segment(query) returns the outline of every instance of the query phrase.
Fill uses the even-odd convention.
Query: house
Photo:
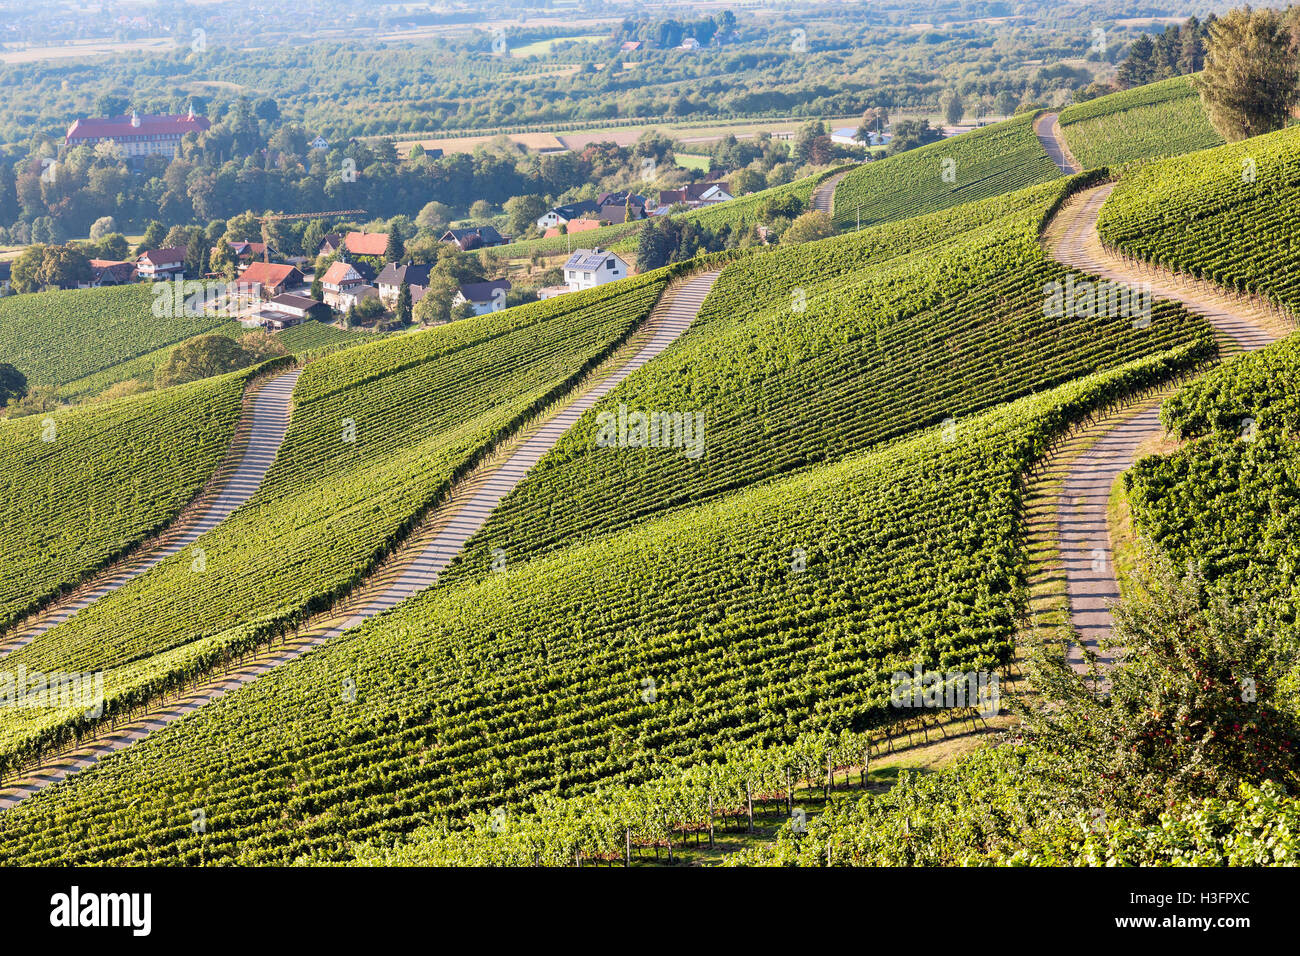
[[[630,53],[638,51],[642,45],[642,41],[626,41],[621,44],[620,49],[620,53]]]
[[[454,307],[468,302],[473,309],[475,315],[481,315],[506,308],[506,296],[511,287],[511,281],[502,279],[478,283],[462,284],[451,302]]]
[[[321,277],[322,290],[325,303],[338,310],[346,308],[340,304],[340,295],[354,288],[367,284],[367,279],[355,265],[342,261],[333,262]]]
[[[639,220],[647,218],[647,209],[654,206],[645,197],[626,191],[602,193],[596,201],[600,209],[597,218],[612,223],[621,223],[629,220]]]
[[[591,218],[576,218],[568,221],[564,226],[565,234],[572,235],[597,229],[609,224],[607,221]],[[562,234],[560,225],[545,230],[543,238],[552,238]]]
[[[141,114],[134,112],[117,117],[97,119],[76,119],[65,134],[65,145],[70,148],[82,145],[93,146],[102,142],[110,142],[118,146],[127,158],[158,155],[174,158],[179,151],[183,135],[191,132],[198,133],[209,129],[211,123],[206,117],[196,116],[191,108],[188,114],[172,115]]]
[[[242,322],[246,325],[259,325],[270,331],[278,331],[298,325],[310,317],[310,311],[322,305],[317,300],[304,296],[285,293],[270,299],[263,308]]]
[[[327,150],[329,147],[329,143],[322,136],[318,135],[308,144],[309,149],[314,150]]]
[[[454,244],[462,251],[468,251],[479,248],[503,245],[508,243],[509,237],[502,236],[493,226],[482,226],[469,228],[449,229],[440,237],[440,241]]]
[[[584,200],[555,207],[538,219],[536,223],[539,230],[545,230],[582,217],[592,217],[599,218],[596,214],[600,212],[601,204],[592,200]],[[619,222],[623,220],[620,214]]]
[[[184,246],[170,248],[144,251],[136,260],[136,269],[141,279],[164,279],[183,275],[187,250]]]
[[[276,296],[268,301],[267,308],[301,319],[308,318],[311,311],[321,306],[322,303],[308,296],[299,295],[290,293],[285,293]]]
[[[700,49],[700,43],[695,37],[686,37],[679,46],[681,50],[695,51]]]
[[[251,262],[256,259],[264,257],[267,251],[266,243],[239,241],[230,244],[232,251],[238,260],[242,262]]]
[[[370,285],[364,284],[353,286],[338,294],[337,298],[338,304],[335,308],[339,311],[344,312],[368,299],[380,299],[378,289]]]
[[[566,285],[572,291],[591,288],[612,281],[624,278],[629,275],[629,266],[615,254],[597,248],[595,249],[579,249],[568,259],[563,268]]]
[[[264,299],[271,299],[303,284],[304,278],[301,272],[295,267],[288,265],[260,262],[252,262],[231,285],[230,291],[234,294],[258,296]]]
[[[135,281],[137,271],[136,263],[131,261],[120,261],[96,259],[90,259],[91,277],[89,281],[77,283],[79,288],[86,288],[122,285]]]
[[[339,233],[329,233],[323,237],[317,251],[318,255],[327,256],[333,255],[342,248],[343,240],[343,234]]]
[[[662,190],[658,199],[661,206],[683,204],[693,208],[713,205],[733,199],[733,195],[729,191],[729,185],[725,182],[691,183],[679,190]]]
[[[380,257],[384,257],[387,251],[388,235],[384,233],[355,232],[348,232],[343,241],[343,245],[347,252],[353,255]]]
[[[379,274],[375,282],[381,298],[388,307],[393,307],[398,298],[402,284],[427,288],[432,267],[428,265],[420,265],[389,263]]]

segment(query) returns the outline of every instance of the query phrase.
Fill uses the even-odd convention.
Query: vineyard
[[[25,374],[30,386],[60,386],[224,325],[229,319],[212,315],[167,318],[153,315],[154,296],[148,283],[114,287],[33,293],[0,299],[0,363],[12,364]]]
[[[1179,155],[1223,144],[1223,139],[1212,127],[1190,77],[1183,76],[1129,89],[1070,106],[1060,113],[1062,132],[1072,152],[1085,169],[1115,166],[1138,160]]]
[[[1104,242],[1122,253],[1214,282],[1234,292],[1258,294],[1300,315],[1300,130],[1293,128],[1181,157],[1172,158],[1136,169],[1125,175],[1103,207],[1097,226]]]
[[[1055,318],[1044,315],[1043,285],[1066,272],[1043,255],[1037,240],[1039,221],[1066,192],[1064,181],[895,225],[884,225],[856,234],[746,257],[725,268],[693,327],[651,366],[622,385],[570,431],[501,505],[445,577],[487,573],[497,548],[516,561],[583,538],[630,526],[651,516],[849,455],[949,418],[960,429],[965,417],[1002,402],[1194,340],[1208,329],[1203,321],[1172,306],[1156,304],[1150,328],[1136,328],[1130,317]],[[598,447],[599,415],[623,407],[701,412],[705,426],[704,453],[695,459],[669,449]]]
[[[1025,115],[936,142],[879,161],[868,163],[853,170],[835,187],[834,220],[841,229],[854,229],[860,223],[864,226],[893,221],[980,200],[1058,178],[1062,173],[1043,149],[1031,126],[1036,114]]]
[[[1300,605],[1297,571],[1300,567],[1300,458],[1294,440],[1300,424],[1300,337],[1294,335],[1266,349],[1234,359],[1178,393],[1164,405],[1162,417],[1168,429],[1189,443],[1170,455],[1144,458],[1126,476],[1126,488],[1138,528],[1179,563],[1197,562],[1209,584],[1231,595],[1252,595],[1257,602],[1278,602],[1286,619],[1296,620]]]
[[[562,394],[629,334],[649,312],[671,274],[663,270],[627,282],[336,352],[310,364],[296,384],[292,422],[278,455],[253,499],[198,542],[11,654],[8,666],[43,672],[105,670],[106,713],[153,695],[177,680],[256,643],[325,607],[356,585],[450,486],[502,436]],[[82,720],[75,710],[8,710],[0,716],[0,756],[5,766],[75,732]]]
[[[858,732],[887,717],[890,673],[916,664],[948,670],[996,668],[1007,660],[1024,603],[1022,539],[1023,473],[1073,422],[1207,359],[1214,347],[1206,340],[1002,406],[970,420],[954,436],[935,428],[854,458],[747,491],[463,585],[437,587],[79,774],[75,785],[46,789],[0,817],[0,856],[6,863],[79,862],[263,863],[346,857],[349,845],[503,804],[517,807],[552,789],[574,794],[652,779],[666,764],[686,766],[727,747],[793,744],[808,733]],[[193,807],[204,811],[205,832],[191,828]]]
[[[251,370],[105,404],[0,422],[0,552],[5,555],[6,571],[0,583],[0,632],[26,614],[82,580],[169,523],[206,483],[228,448],[241,412],[241,397]]]

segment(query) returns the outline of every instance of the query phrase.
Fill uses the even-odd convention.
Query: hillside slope
[[[207,482],[230,443],[239,420],[244,387],[251,372],[240,372],[146,395],[47,415],[0,421],[0,549],[6,564],[0,583],[0,633],[28,611],[139,543],[173,519]]]
[[[1136,328],[1132,316],[1060,317],[1045,315],[1044,286],[1068,273],[1044,255],[1038,244],[1038,222],[1067,189],[1063,181],[898,224],[749,257],[727,266],[691,330],[660,358],[597,406],[502,504],[448,576],[486,573],[498,548],[512,561],[525,559],[553,547],[634,524],[653,515],[864,450],[873,444],[951,419],[959,429],[964,417],[1004,401],[1198,338],[1208,326],[1173,307],[1156,307],[1150,327]],[[695,457],[674,449],[600,446],[601,417],[655,411],[702,414],[702,443]]]
[[[980,200],[1058,178],[1062,173],[1043,149],[1033,129],[1034,113],[1017,117],[854,168],[837,186],[834,199],[834,219],[840,229],[854,229],[860,223],[864,226],[893,221]]]
[[[1136,160],[1182,154],[1222,144],[1224,139],[1213,129],[1190,76],[1182,76],[1111,94],[1066,108],[1060,115],[1061,128],[1072,153],[1086,169],[1115,166]]]
[[[545,791],[578,792],[604,781],[643,779],[664,761],[692,763],[729,741],[787,742],[810,726],[828,729],[865,727],[888,711],[889,674],[910,664],[947,669],[996,667],[1008,655],[1020,606],[1022,473],[1071,422],[1204,356],[1190,347],[1022,400],[972,419],[958,436],[930,430],[895,444],[459,587],[435,589],[300,659],[0,816],[0,858],[7,862],[285,862],[309,853],[342,855],[346,842],[413,828],[433,817],[522,801]],[[205,832],[191,829],[193,807],[204,809]]]
[[[1214,282],[1230,291],[1256,293],[1300,316],[1300,191],[1300,129],[1295,127],[1186,156],[1167,159],[1125,174],[1101,210],[1097,227],[1106,245],[1128,255]]]
[[[108,710],[149,695],[232,651],[246,649],[329,604],[360,581],[434,502],[506,432],[562,393],[644,319],[669,278],[663,271],[619,284],[335,353],[308,366],[296,385],[292,423],[272,467],[254,498],[195,544],[5,658],[10,666],[36,671],[104,671]],[[65,738],[81,725],[80,710],[7,710],[0,715],[0,759],[11,766],[23,753]]]

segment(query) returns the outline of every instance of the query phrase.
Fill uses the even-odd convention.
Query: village
[[[626,189],[600,192],[596,197],[547,207],[527,232],[545,241],[566,237],[563,257],[531,255],[521,283],[504,274],[515,257],[506,256],[513,239],[490,224],[457,224],[423,237],[437,240],[407,247],[408,236],[364,229],[357,220],[364,208],[304,213],[246,214],[260,224],[261,241],[221,238],[197,251],[189,245],[139,245],[132,255],[112,258],[90,255],[80,268],[49,273],[37,289],[87,289],[141,282],[200,281],[206,283],[205,309],[240,321],[244,327],[280,331],[313,319],[352,328],[387,331],[416,322],[427,326],[591,288],[635,274],[635,258],[629,251],[613,252],[594,242],[584,246],[580,237],[617,224],[632,224],[734,200],[727,181],[705,180],[659,190],[655,198]],[[182,115],[143,115],[135,111],[117,117],[75,120],[65,134],[66,148],[113,149],[130,162],[153,156],[169,159],[179,154],[184,136],[209,130],[210,122],[191,108]],[[332,230],[298,254],[285,254],[273,239],[274,224],[297,220],[328,222]],[[1,261],[0,291],[11,292],[14,261]],[[317,135],[308,148],[324,151],[330,144]],[[48,161],[48,175],[57,176],[57,160]]]

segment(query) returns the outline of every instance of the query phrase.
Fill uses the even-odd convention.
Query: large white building
[[[118,146],[126,158],[157,155],[174,158],[179,151],[182,138],[187,132],[200,132],[210,128],[210,121],[205,117],[195,115],[192,109],[186,115],[142,115],[136,112],[118,117],[98,119],[78,119],[69,127],[64,143],[69,147],[110,142]]]

